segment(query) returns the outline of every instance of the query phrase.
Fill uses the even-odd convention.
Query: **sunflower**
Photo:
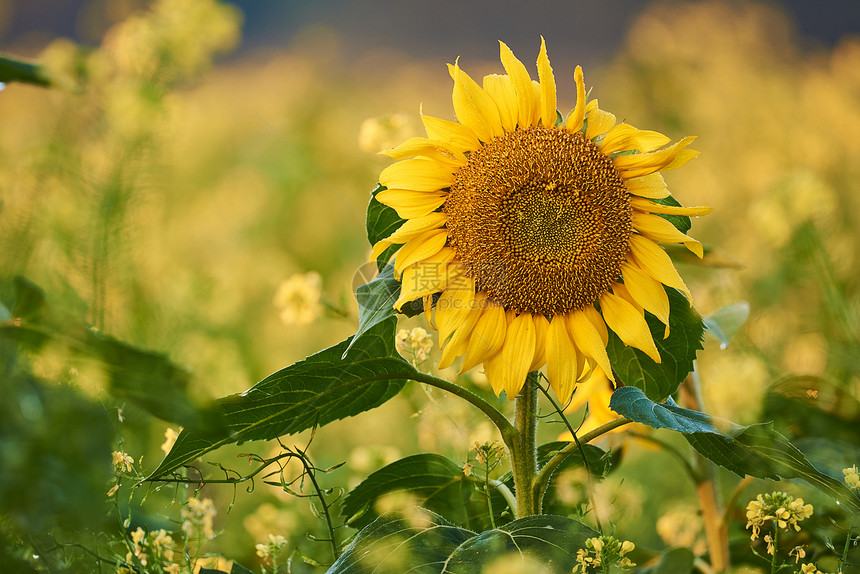
[[[375,244],[371,260],[393,245],[401,245],[392,266],[402,288],[394,307],[399,310],[408,302],[422,300],[431,315],[443,349],[439,367],[444,368],[463,355],[462,373],[482,363],[488,380],[497,395],[504,391],[511,400],[523,387],[527,373],[545,367],[549,383],[563,403],[570,399],[577,383],[598,369],[615,382],[606,349],[609,328],[623,341],[660,363],[661,358],[645,319],[645,310],[669,326],[669,300],[663,285],[680,290],[690,299],[690,292],[659,243],[681,243],[701,258],[702,244],[677,229],[664,215],[704,216],[710,207],[681,207],[672,199],[660,172],[681,166],[699,153],[686,148],[695,138],[687,137],[669,146],[670,138],[657,132],[637,129],[598,107],[598,100],[587,100],[581,67],[575,67],[576,106],[563,121],[556,109],[556,84],[543,39],[537,60],[538,82],[532,80],[524,64],[500,41],[504,75],[487,75],[480,86],[456,64],[452,64],[454,122],[421,114],[427,138],[412,138],[382,153],[398,161],[383,170],[378,178],[384,188],[375,198],[406,220],[393,234]]]

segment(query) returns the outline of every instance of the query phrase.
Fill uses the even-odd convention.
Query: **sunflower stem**
[[[512,444],[508,444],[510,450],[515,492],[517,504],[517,519],[541,513],[540,499],[537,495],[536,485],[537,473],[537,431],[538,373],[534,372],[528,375],[522,389],[515,399],[514,425],[517,431],[516,437]]]

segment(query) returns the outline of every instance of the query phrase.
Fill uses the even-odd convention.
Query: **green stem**
[[[775,574],[778,570],[777,566],[778,542],[778,536],[779,530],[776,524],[774,524],[773,533],[773,552],[771,560],[771,574]]]
[[[537,467],[537,402],[538,397],[537,382],[537,373],[529,373],[522,389],[515,399],[515,406],[514,425],[517,431],[516,440],[509,444],[517,505],[517,519],[541,513],[541,506],[536,487]]]
[[[536,478],[535,485],[540,497],[542,498],[553,474],[568,456],[579,450],[577,442],[571,442],[560,451],[541,469]],[[598,437],[614,429],[632,422],[633,420],[622,417],[618,418],[579,436],[579,444],[586,444]]]
[[[497,426],[506,445],[510,448],[512,442],[516,441],[517,430],[500,411],[488,402],[467,389],[449,381],[415,370],[407,374],[393,374],[386,378],[406,378],[444,390],[467,401],[480,410]]]
[[[44,69],[41,65],[27,61],[5,54],[0,54],[0,82],[4,83],[15,82],[19,82],[44,87],[49,87],[51,83]]]

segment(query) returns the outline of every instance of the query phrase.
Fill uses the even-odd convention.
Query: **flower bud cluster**
[[[586,574],[604,571],[604,566],[614,566],[618,568],[630,568],[636,565],[626,555],[634,550],[635,546],[632,542],[619,540],[612,536],[601,536],[588,539],[586,543],[586,548],[578,550],[576,564],[571,572],[575,573]]]
[[[759,536],[761,528],[770,522],[777,528],[787,530],[791,527],[800,532],[800,522],[812,515],[814,507],[810,504],[805,504],[802,498],[795,498],[783,492],[777,491],[769,494],[759,495],[747,505],[747,529],[752,529],[751,540],[756,540]]]

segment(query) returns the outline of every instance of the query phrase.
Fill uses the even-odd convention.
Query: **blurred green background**
[[[691,232],[710,249],[702,264],[677,259],[702,315],[748,300],[751,317],[727,350],[711,339],[698,361],[708,412],[746,424],[772,418],[820,463],[835,472],[860,460],[857,431],[860,389],[860,188],[860,4],[847,2],[551,2],[528,5],[511,2],[247,2],[110,0],[18,3],[0,0],[0,50],[40,59],[59,84],[51,89],[9,83],[0,95],[0,276],[24,276],[43,288],[52,306],[124,342],[163,353],[192,372],[191,395],[212,398],[242,391],[268,374],[354,333],[358,315],[351,291],[369,251],[364,234],[364,209],[379,172],[388,162],[375,152],[421,132],[417,111],[451,119],[451,81],[443,64],[457,59],[473,77],[500,70],[497,39],[504,40],[530,66],[544,34],[559,86],[560,110],[573,107],[572,67],[579,62],[602,107],[640,128],[660,130],[674,139],[695,134],[702,157],[666,178],[681,203],[715,207]],[[489,424],[437,394],[415,389],[374,412],[320,430],[310,453],[321,467],[346,461],[329,485],[352,485],[380,466],[410,452],[437,450],[464,462],[473,441],[493,438]],[[149,471],[157,464],[166,423],[106,395],[101,369],[75,363],[49,347],[27,358],[27,372],[88,403],[23,425],[35,433],[40,423],[51,427],[33,460],[51,459],[52,448],[92,405],[103,405],[114,439]],[[213,551],[254,565],[253,544],[281,532],[309,555],[316,552],[302,533],[318,527],[304,502],[267,487],[237,494],[230,514],[231,488],[204,487],[220,509]],[[645,546],[665,545],[653,526],[662,515],[694,502],[691,486],[649,476],[650,459],[633,455],[622,496],[609,480],[605,495],[617,508],[616,522]],[[313,271],[321,276],[321,301],[308,324],[285,324],[275,296],[288,277]],[[152,524],[177,513],[159,492],[137,513]],[[13,532],[46,530],[27,510],[2,510]],[[267,445],[243,445],[213,457],[231,468],[248,464],[237,452],[274,453]],[[52,485],[62,488],[81,461],[68,460]],[[8,504],[16,484],[0,482],[0,503]],[[21,385],[8,375],[2,387],[14,397]],[[404,321],[404,327],[427,326],[418,318]],[[34,463],[27,471],[40,476],[45,469]],[[0,443],[21,430],[10,426]]]

